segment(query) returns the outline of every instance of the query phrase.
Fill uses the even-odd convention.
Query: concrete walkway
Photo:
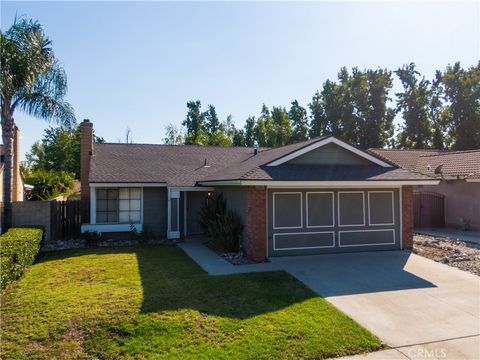
[[[428,235],[437,237],[441,237],[455,240],[459,240],[469,242],[480,244],[480,231],[464,231],[456,229],[446,228],[415,228],[414,232],[416,233]]]
[[[382,352],[367,354],[365,359],[472,359],[480,359],[480,278],[472,274],[444,265],[405,251],[395,251],[272,258],[270,263],[234,266],[201,244],[183,243],[178,245],[208,273],[214,275],[224,275],[251,272],[284,270],[291,274],[377,336],[392,349]],[[432,351],[437,352],[436,356],[430,356]]]

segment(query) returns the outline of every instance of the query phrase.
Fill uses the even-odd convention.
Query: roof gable
[[[377,165],[383,167],[392,167],[392,165],[366,152],[360,150],[334,137],[327,137],[281,157],[265,165],[276,166],[287,163],[292,164],[327,165],[337,164],[346,165]]]

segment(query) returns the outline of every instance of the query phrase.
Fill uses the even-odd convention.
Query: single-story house
[[[399,167],[438,179],[441,183],[437,186],[421,185],[413,186],[417,205],[414,212],[416,226],[422,227],[442,226],[463,228],[468,227],[473,230],[480,230],[480,149],[464,151],[432,150],[403,150],[381,149],[369,149],[369,153]]]
[[[208,195],[222,193],[229,207],[242,217],[244,225],[243,247],[250,259],[261,260],[273,256],[402,249],[412,248],[413,217],[412,204],[413,185],[437,185],[440,180],[395,166],[379,157],[360,150],[331,136],[317,138],[277,148],[215,147],[187,145],[120,144],[92,143],[93,124],[86,119],[81,125],[81,171],[82,185],[81,194],[83,201],[90,204],[89,214],[85,214],[82,231],[116,232],[129,232],[132,226],[172,239],[182,238],[202,232],[198,224],[198,213]]]

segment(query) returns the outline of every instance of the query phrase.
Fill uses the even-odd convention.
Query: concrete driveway
[[[441,264],[406,251],[394,251],[273,258],[267,263],[234,266],[203,245],[199,242],[187,242],[178,245],[210,275],[225,275],[251,272],[274,271],[282,270],[287,271],[377,336],[393,349],[352,357],[356,359],[413,359],[427,359],[480,360],[480,278],[472,274]]]
[[[376,335],[395,350],[367,355],[367,358],[409,359],[436,358],[465,359],[480,359],[480,278],[474,275],[404,251],[366,253],[274,258],[272,262],[290,273]]]

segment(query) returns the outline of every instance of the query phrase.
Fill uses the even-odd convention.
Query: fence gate
[[[444,195],[432,192],[414,192],[414,227],[422,228],[429,227],[445,227],[445,215],[444,211],[445,207],[444,203],[445,199]]]
[[[51,201],[51,240],[61,240],[78,239],[81,233],[80,229],[81,227],[82,211],[81,200],[69,200],[65,201]]]

